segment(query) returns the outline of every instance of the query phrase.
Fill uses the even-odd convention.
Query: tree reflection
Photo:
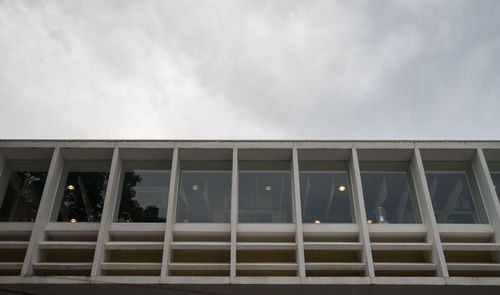
[[[120,206],[120,213],[118,219],[119,222],[164,222],[166,221],[165,217],[160,217],[160,210],[156,204],[150,205],[142,204],[136,197],[138,197],[136,187],[144,180],[139,173],[129,172],[125,173]]]
[[[62,201],[58,221],[70,221],[74,219],[76,221],[82,221],[97,222],[101,220],[104,197],[109,173],[99,172],[69,172],[64,191],[63,199]]]

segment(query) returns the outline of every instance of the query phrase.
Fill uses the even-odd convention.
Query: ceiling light
[[[368,225],[369,224],[372,224],[374,222],[371,220],[367,220]]]
[[[339,191],[343,192],[344,191],[346,190],[346,187],[342,185],[342,186],[339,187]]]
[[[199,186],[197,185],[193,185],[192,188],[192,190],[197,191],[199,188]]]
[[[70,220],[71,223],[76,223],[77,221],[77,220],[73,218],[71,219]]]
[[[69,190],[73,190],[76,188],[74,186],[70,184],[70,185],[67,186],[67,189]]]
[[[269,185],[265,186],[265,188],[266,191],[271,191],[272,189],[273,188]]]
[[[314,223],[316,224],[320,224],[320,221],[319,220],[315,220]]]

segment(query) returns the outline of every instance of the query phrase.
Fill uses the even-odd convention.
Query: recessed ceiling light
[[[368,225],[369,224],[372,224],[374,222],[371,220],[367,220]]]
[[[342,185],[342,186],[339,187],[339,191],[343,192],[344,191],[346,190],[346,187]]]
[[[320,221],[319,220],[315,220],[314,223],[316,224],[320,224]]]
[[[199,186],[197,185],[193,185],[192,188],[192,190],[197,191],[199,188]]]
[[[269,185],[265,186],[265,188],[266,191],[271,191],[272,189],[273,188]]]
[[[76,188],[74,186],[70,184],[70,185],[67,186],[67,189],[69,190],[73,190]]]
[[[77,220],[73,218],[71,219],[70,220],[71,223],[76,223],[77,221]]]

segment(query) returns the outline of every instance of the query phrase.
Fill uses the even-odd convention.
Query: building
[[[454,293],[459,288],[493,294],[500,291],[500,206],[495,187],[500,185],[500,141],[150,141],[0,140],[0,291],[63,293],[73,285],[98,294],[113,284],[134,284],[158,287],[145,291],[154,294],[168,290],[172,292],[274,292],[278,290],[299,294],[334,290],[410,293],[424,292]],[[116,291],[131,291],[126,287],[116,285]]]

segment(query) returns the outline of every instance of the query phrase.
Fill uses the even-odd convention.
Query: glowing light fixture
[[[372,224],[374,222],[371,220],[367,220],[368,225],[369,224]]]
[[[339,191],[343,192],[344,191],[346,190],[346,187],[342,185],[342,186],[339,187]]]
[[[320,221],[319,220],[315,220],[314,223],[316,224],[320,224]]]
[[[272,189],[273,188],[269,185],[265,186],[265,188],[266,191],[271,191]]]
[[[67,189],[70,190],[70,191],[75,189],[75,187],[74,186],[70,184],[70,185],[67,186]]]
[[[73,218],[71,219],[70,220],[71,223],[76,223],[77,221],[77,220]]]
[[[196,191],[199,189],[199,186],[197,185],[193,185],[192,188],[195,192]]]

